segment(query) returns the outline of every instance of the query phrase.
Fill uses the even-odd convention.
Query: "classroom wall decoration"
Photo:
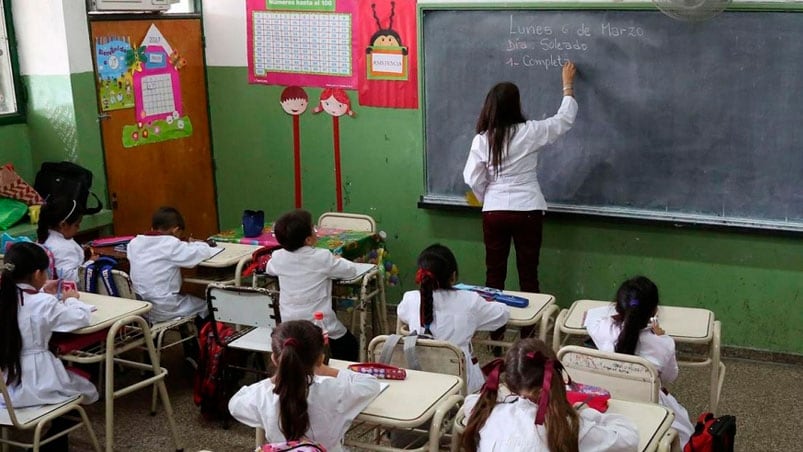
[[[358,56],[359,86],[359,104],[367,106],[398,108],[418,108],[416,0],[378,0],[360,2],[359,21],[357,32],[361,50]]]
[[[133,75],[133,86],[137,124],[124,127],[122,139],[125,148],[186,137],[192,135],[192,125],[188,116],[183,116],[179,70],[186,64],[186,60],[175,50],[170,45],[156,26],[152,24],[138,49],[132,49],[128,59]]]
[[[95,48],[99,91],[98,95],[101,102],[101,111],[109,111],[130,108],[134,107],[134,96],[131,76],[126,63],[126,56],[131,50],[130,38],[119,36],[96,37]]]
[[[354,56],[357,50],[352,31],[356,9],[356,0],[247,0],[246,7],[249,83],[348,88],[357,88],[357,77],[354,68]]]
[[[328,88],[322,91],[320,98],[320,105],[313,110],[314,115],[323,111],[332,116],[333,124],[333,142],[334,158],[336,193],[336,208],[338,212],[343,212],[342,174],[341,169],[340,146],[339,117],[344,115],[353,116],[355,115],[351,108],[351,102],[345,90]]]
[[[302,87],[295,86],[289,86],[282,91],[280,101],[282,108],[286,113],[292,116],[293,126],[294,168],[294,184],[295,208],[302,208],[301,156],[300,145],[300,125],[299,116],[305,112],[308,106],[308,96]]]

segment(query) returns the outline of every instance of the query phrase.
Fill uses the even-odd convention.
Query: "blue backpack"
[[[86,262],[83,266],[85,267],[83,286],[87,292],[98,293],[98,279],[100,279],[109,296],[117,297],[121,296],[113,278],[112,271],[119,263],[111,257],[103,256],[95,260]]]

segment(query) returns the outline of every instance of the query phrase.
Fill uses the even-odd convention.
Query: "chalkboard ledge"
[[[470,206],[465,199],[452,196],[427,194],[420,197],[418,204],[418,208],[429,209],[471,212],[469,211],[481,212],[481,206]]]

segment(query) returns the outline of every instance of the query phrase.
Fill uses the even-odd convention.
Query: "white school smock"
[[[60,278],[69,281],[78,282],[78,269],[84,262],[85,253],[82,247],[73,239],[67,239],[59,232],[50,229],[47,240],[42,244],[50,250],[54,258],[54,263],[57,274],[50,277],[54,279]]]
[[[134,291],[145,300],[152,303],[152,309],[148,315],[152,322],[161,322],[191,315],[207,316],[208,312],[205,300],[180,292],[182,281],[180,269],[194,267],[215,254],[216,250],[203,241],[193,242],[185,242],[172,235],[139,235],[130,241],[127,247],[127,257],[130,263],[130,274]]]
[[[520,452],[549,451],[547,433],[545,425],[535,425],[535,417],[538,409],[537,404],[514,394],[500,398],[479,433],[480,438],[477,449],[478,452]],[[591,408],[584,408],[578,412],[580,424],[579,428],[578,443],[580,452],[634,452],[638,449],[639,437],[636,425],[625,416],[611,413],[602,413]],[[463,409],[468,416],[478,401],[479,395],[470,395],[466,397]]]
[[[493,331],[505,325],[510,315],[507,306],[502,303],[485,300],[475,292],[463,290],[434,290],[433,295],[433,322],[429,329],[435,339],[449,342],[460,348],[466,356],[468,378],[467,389],[470,394],[481,388],[485,380],[479,364],[472,364],[471,340],[476,331]],[[397,317],[410,327],[410,331],[424,334],[425,329],[420,320],[420,291],[407,291],[397,307]]]
[[[543,120],[530,120],[518,125],[503,156],[503,161],[496,176],[489,154],[489,144],[484,132],[474,137],[463,173],[464,181],[483,204],[483,211],[521,211],[546,210],[547,204],[541,191],[536,172],[539,149],[545,145],[553,142],[561,135],[571,129],[575,119],[578,107],[574,97],[564,96],[560,107],[556,115]]]
[[[324,324],[331,339],[338,339],[346,335],[347,329],[337,318],[332,308],[332,279],[351,279],[358,275],[358,266],[349,260],[338,257],[325,249],[304,246],[292,252],[282,249],[274,251],[267,265],[266,272],[279,278],[280,292],[279,301],[281,320],[313,320],[313,313],[320,310],[324,315]]]
[[[660,336],[653,333],[649,326],[640,332],[638,343],[634,354],[645,359],[655,366],[663,383],[670,384],[677,378],[679,369],[677,363],[674,338],[665,334]],[[616,342],[621,331],[620,327],[611,316],[604,316],[587,326],[587,331],[599,350],[607,352],[614,352]],[[673,395],[659,391],[659,400],[660,404],[674,411],[676,417],[671,427],[678,431],[681,448],[687,443],[694,430],[687,411],[676,399]],[[611,310],[610,305],[598,308],[593,308],[599,310]]]
[[[74,298],[68,298],[60,303],[54,295],[38,292],[34,294],[23,293],[18,310],[18,324],[22,335],[21,366],[21,377],[18,382],[8,387],[11,403],[16,408],[59,403],[79,394],[83,396],[82,404],[93,403],[98,400],[98,394],[94,385],[88,380],[76,374],[67,371],[61,361],[49,351],[48,344],[53,332],[70,332],[89,325],[92,307]],[[20,289],[35,290],[32,286],[25,284],[17,284]],[[5,406],[1,397],[0,406]],[[4,372],[2,378],[7,379]]]
[[[343,442],[344,436],[354,418],[380,393],[380,384],[373,376],[357,373],[347,370],[340,370],[336,378],[316,376],[307,393],[308,410],[310,426],[305,435],[307,439],[320,443],[330,452],[344,452]],[[279,396],[273,392],[274,384],[269,378],[242,388],[230,399],[228,407],[232,416],[240,422],[254,428],[260,427],[264,429],[268,443],[287,441],[280,429],[280,413]]]

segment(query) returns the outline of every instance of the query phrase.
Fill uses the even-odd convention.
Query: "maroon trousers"
[[[483,231],[486,254],[486,286],[499,289],[504,289],[507,272],[507,264],[512,240],[516,253],[516,263],[519,279],[520,290],[524,292],[539,292],[538,270],[542,233],[544,212],[540,210],[534,211],[491,211],[483,213]],[[529,337],[533,331],[532,327],[522,328],[521,337]],[[504,327],[491,335],[496,339],[501,338],[504,333]]]

